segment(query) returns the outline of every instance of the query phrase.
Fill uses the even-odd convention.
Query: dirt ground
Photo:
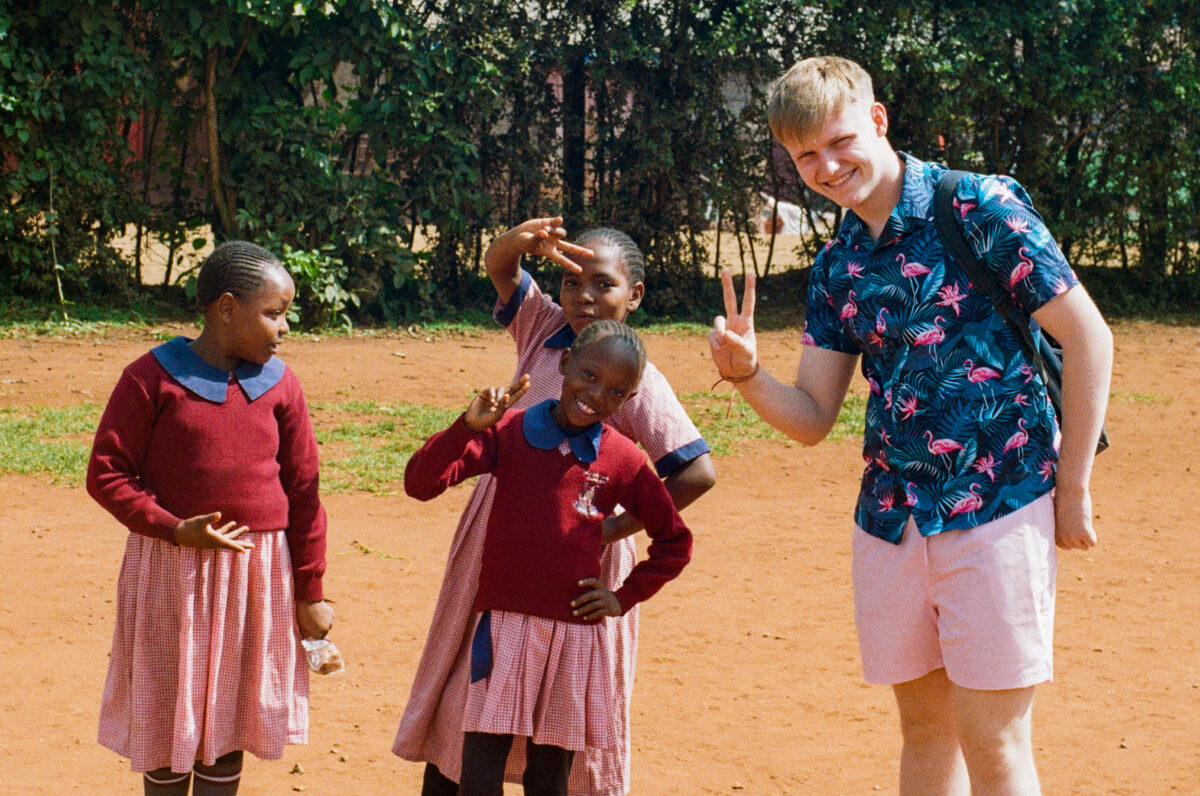
[[[697,537],[693,564],[645,608],[633,713],[635,794],[832,794],[895,793],[899,742],[891,690],[862,683],[852,622],[848,536],[861,461],[855,440],[810,448],[761,440],[719,459],[717,488],[684,513]],[[1108,424],[1114,447],[1097,459],[1093,492],[1101,543],[1094,551],[1061,555],[1054,681],[1038,689],[1034,745],[1047,794],[1196,794],[1200,775],[1200,566],[1194,507],[1198,474],[1190,468],[1200,447],[1200,329],[1134,323],[1117,327],[1117,362]],[[113,622],[113,595],[125,533],[80,488],[53,487],[39,479],[0,476],[6,529],[0,534],[0,636],[6,651],[0,658],[0,793],[135,794],[141,786],[126,762],[96,744],[96,719]],[[272,763],[248,759],[243,794],[417,793],[421,768],[389,753],[429,621],[453,528],[468,491],[459,488],[428,505],[397,495],[334,494],[325,499],[331,521],[327,589],[339,612],[333,636],[349,662],[344,674],[313,680],[311,741]],[[283,355],[300,375],[311,402],[357,398],[461,406],[471,387],[508,380],[515,358],[510,341],[500,333],[426,341],[408,336],[289,340]],[[0,406],[104,403],[122,367],[154,342],[128,336],[115,338],[0,340]],[[681,392],[707,389],[714,377],[702,337],[648,335],[649,354]],[[763,334],[765,364],[777,375],[789,376],[800,350],[798,332]]]

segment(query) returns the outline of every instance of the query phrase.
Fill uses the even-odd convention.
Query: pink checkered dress
[[[534,742],[582,752],[587,748],[612,749],[619,744],[612,717],[618,705],[613,663],[608,657],[611,648],[604,625],[615,623],[611,618],[587,626],[513,612],[493,610],[490,617],[492,664],[489,676],[469,685],[463,725],[465,731],[533,737]]]
[[[462,739],[468,695],[470,644],[476,618],[473,607],[486,529],[495,487],[491,475],[480,476],[457,526],[428,637],[393,747],[393,753],[409,761],[434,763],[442,773],[456,781],[460,777]],[[591,746],[576,755],[570,782],[572,796],[621,796],[629,791],[630,765],[629,705],[632,694],[638,627],[638,606],[619,618],[603,622],[602,651],[612,667],[616,699],[610,718],[616,744]],[[702,439],[663,375],[648,362],[639,389],[607,423],[640,444],[654,462]],[[562,309],[532,282],[508,328],[518,349],[517,373],[529,373],[532,386],[514,408],[523,409],[561,394],[561,375],[558,370],[562,349],[544,347],[544,342],[566,324]],[[620,586],[637,561],[636,545],[632,538],[607,546],[601,561],[602,579],[611,590]],[[524,768],[524,743],[514,743],[505,778],[518,783]],[[568,736],[568,726],[554,726],[560,717],[548,716],[544,732]]]
[[[292,569],[284,532],[248,532],[240,538],[256,545],[246,554],[182,547],[130,532],[118,581],[116,626],[100,714],[99,742],[131,761],[131,769],[141,772],[169,766],[176,772],[190,771],[195,761],[211,764],[222,754],[243,749],[263,759],[280,759],[285,744],[307,742],[309,676],[295,626]]]

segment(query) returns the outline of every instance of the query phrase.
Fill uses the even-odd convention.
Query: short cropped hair
[[[603,319],[595,321],[587,325],[577,336],[570,346],[572,356],[593,345],[610,338],[623,347],[637,362],[639,381],[646,362],[646,355],[643,343],[633,329],[621,321]]]
[[[857,104],[869,108],[875,101],[871,77],[859,64],[848,59],[836,56],[821,56],[800,60],[769,85],[768,93],[768,123],[773,134],[780,142],[817,131],[828,117],[848,105]]]
[[[596,244],[608,245],[616,249],[629,278],[631,284],[645,283],[645,258],[637,244],[628,234],[612,228],[601,227],[591,229],[585,232],[575,241],[578,245],[594,249]]]
[[[201,309],[205,309],[225,293],[229,293],[239,299],[244,300],[256,294],[267,281],[268,274],[276,268],[283,267],[280,259],[267,250],[253,243],[235,240],[223,243],[215,248],[202,264],[196,285],[196,298]]]

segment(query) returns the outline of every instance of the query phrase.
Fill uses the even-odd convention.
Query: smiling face
[[[560,289],[559,302],[573,331],[577,334],[596,319],[622,320],[640,304],[645,286],[640,282],[631,282],[628,270],[621,260],[619,251],[610,244],[598,244],[593,247],[594,257],[573,257],[583,270],[581,274],[564,271]]]
[[[903,177],[899,158],[886,139],[888,123],[885,108],[877,102],[867,106],[852,101],[829,115],[817,129],[781,138],[781,143],[790,155],[804,183],[811,189],[844,208],[852,210],[873,228],[878,221],[880,228],[898,199]]]
[[[221,297],[221,312],[229,311],[225,317],[228,331],[222,351],[230,358],[264,364],[275,354],[282,339],[289,330],[286,314],[295,296],[295,287],[292,279],[283,267],[275,267],[266,272],[260,289],[243,300],[227,294]]]
[[[610,417],[635,392],[641,376],[641,367],[636,353],[626,344],[616,337],[611,336],[600,339],[577,352],[565,351],[560,362],[560,371],[563,375],[563,386],[560,400],[551,413],[556,424],[569,433],[585,428]]]

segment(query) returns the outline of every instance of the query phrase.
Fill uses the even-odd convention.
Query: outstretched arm
[[[782,383],[761,368],[757,355],[753,318],[755,301],[755,276],[747,273],[744,295],[740,311],[730,272],[723,270],[721,275],[727,316],[716,316],[710,339],[713,360],[722,377],[731,381],[758,415],[770,425],[800,442],[811,446],[824,439],[835,423],[853,374],[857,356],[805,345],[794,382],[790,385]]]
[[[529,375],[518,376],[507,388],[490,388],[479,391],[473,398],[466,412],[448,428],[431,436],[409,460],[405,468],[404,481],[405,491],[409,496],[425,501],[438,496],[448,488],[468,478],[492,471],[496,463],[496,445],[495,432],[490,430],[504,415],[508,408],[525,393],[529,386]]]
[[[582,271],[581,267],[566,255],[593,257],[592,250],[567,242],[562,217],[531,219],[505,232],[493,240],[485,253],[484,264],[502,302],[507,302],[520,285],[520,262],[522,255],[538,255],[546,257],[558,263],[568,270],[577,273]]]
[[[1095,450],[1107,405],[1113,358],[1113,338],[1110,330],[1093,302],[1082,286],[1077,286],[1049,301],[1032,314],[1034,319],[1061,344],[1063,351],[1061,441],[1055,492],[1056,543],[1061,548],[1086,549],[1096,545],[1097,537],[1093,525],[1089,485]]]

